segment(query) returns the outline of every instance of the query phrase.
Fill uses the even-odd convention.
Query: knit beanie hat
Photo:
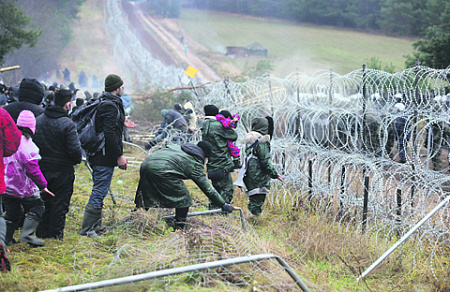
[[[205,104],[204,109],[205,116],[215,116],[219,113],[219,109],[214,105],[206,105]]]
[[[25,78],[21,81],[19,89],[19,101],[23,101],[31,103],[38,105],[42,102],[44,95],[44,88],[36,79],[30,78]]]
[[[210,143],[206,141],[201,141],[197,143],[197,146],[201,148],[203,151],[205,157],[208,158],[212,155],[212,148]]]
[[[107,92],[111,92],[117,89],[123,85],[123,81],[120,76],[119,76],[115,74],[111,74],[107,76],[105,80],[105,91]]]
[[[27,110],[24,110],[20,112],[20,113],[17,120],[17,126],[29,128],[32,132],[34,135],[35,131],[36,125],[36,120],[34,115],[31,111]]]

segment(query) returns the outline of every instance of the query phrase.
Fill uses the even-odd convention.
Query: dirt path
[[[171,60],[180,66],[187,67],[187,65],[199,70],[196,76],[200,82],[213,81],[217,81],[223,78],[188,48],[186,53],[184,46],[180,44],[180,40],[164,27],[156,22],[153,18],[142,10],[139,4],[128,2],[129,3],[123,2],[124,11],[128,14],[128,18],[131,24],[139,33],[142,38],[143,42],[150,50],[153,56],[155,56],[170,65]]]

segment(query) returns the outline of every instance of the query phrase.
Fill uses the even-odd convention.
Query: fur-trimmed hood
[[[244,142],[246,146],[246,148],[250,147],[251,145],[257,141],[259,137],[261,137],[259,141],[260,142],[270,142],[270,135],[261,135],[260,133],[253,131],[251,131],[244,136]]]

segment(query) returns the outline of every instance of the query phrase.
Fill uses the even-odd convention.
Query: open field
[[[229,62],[241,69],[247,64],[251,65],[259,58],[237,59],[229,59],[223,55],[226,51],[226,46],[246,46],[252,43],[257,42],[268,48],[269,59],[273,61],[275,68],[274,74],[279,77],[283,77],[294,71],[300,71],[310,74],[322,69],[331,70],[339,74],[344,74],[360,68],[369,62],[372,57],[378,57],[383,66],[393,64],[397,72],[404,69],[404,56],[412,52],[412,40],[384,36],[334,28],[291,24],[252,18],[240,17],[211,12],[183,10],[179,21],[179,35],[182,29],[194,40],[223,62]]]

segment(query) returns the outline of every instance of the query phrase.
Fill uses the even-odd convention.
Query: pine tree
[[[41,29],[36,29],[28,28],[31,22],[31,18],[22,10],[16,6],[12,0],[0,1],[0,65],[4,63],[4,57],[16,49],[19,49],[22,45],[27,44],[33,47],[37,42],[39,37],[42,33]]]

